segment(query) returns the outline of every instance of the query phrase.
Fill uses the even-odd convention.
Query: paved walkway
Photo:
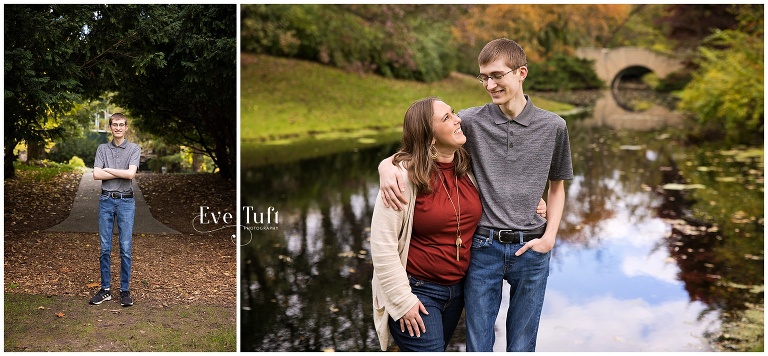
[[[59,224],[44,231],[75,232],[83,232],[98,233],[98,204],[101,188],[101,181],[95,180],[94,181],[92,171],[83,173],[75,199],[68,218]],[[136,207],[133,233],[162,234],[178,234],[180,233],[164,225],[153,217],[138,186],[134,180],[133,188]],[[114,232],[117,233],[116,223]]]

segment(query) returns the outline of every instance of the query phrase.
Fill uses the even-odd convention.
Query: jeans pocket
[[[425,283],[424,282],[424,281],[417,279],[412,276],[408,275],[409,283],[412,287],[418,287]]]
[[[490,244],[490,238],[483,236],[474,235],[472,240],[472,244],[471,249],[478,249],[486,247]]]
[[[533,254],[538,256],[542,256],[542,257],[547,255],[549,253],[542,253],[538,251],[531,249],[530,249],[526,252],[531,252]]]

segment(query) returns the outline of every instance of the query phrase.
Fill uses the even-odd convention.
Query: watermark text
[[[194,217],[193,222],[193,228],[200,233],[210,233],[227,228],[239,228],[244,231],[247,231],[249,235],[248,241],[239,245],[243,246],[249,244],[252,240],[253,236],[252,231],[258,231],[279,230],[279,212],[275,207],[270,206],[264,211],[260,211],[251,206],[242,206],[244,222],[243,226],[235,223],[236,220],[233,214],[229,212],[215,211],[208,206],[200,206],[199,214]],[[237,244],[237,234],[231,234],[231,240]],[[207,227],[205,231],[198,230],[198,225]]]

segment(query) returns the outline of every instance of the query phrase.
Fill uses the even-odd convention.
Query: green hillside
[[[404,113],[413,101],[432,95],[437,96],[457,110],[486,103],[489,98],[478,81],[470,76],[458,74],[439,82],[425,83],[384,78],[376,75],[351,73],[312,62],[260,55],[242,54],[241,59],[241,139],[245,144],[279,140],[284,138],[373,129],[401,127]],[[556,112],[568,111],[573,106],[534,98],[537,106]]]

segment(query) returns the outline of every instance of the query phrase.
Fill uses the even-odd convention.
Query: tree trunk
[[[14,162],[16,161],[16,157],[13,153],[15,148],[18,143],[14,140],[10,140],[13,142],[5,142],[4,157],[4,179],[15,178],[15,173]]]
[[[41,160],[46,158],[45,146],[44,142],[27,142],[27,161],[36,160]]]
[[[226,179],[235,179],[235,166],[232,159],[234,155],[230,152],[228,152],[227,147],[217,142],[215,149],[217,158],[216,163],[219,169],[219,172],[222,177]]]
[[[198,174],[201,170],[203,161],[203,156],[199,153],[193,153],[192,158],[192,170]]]

